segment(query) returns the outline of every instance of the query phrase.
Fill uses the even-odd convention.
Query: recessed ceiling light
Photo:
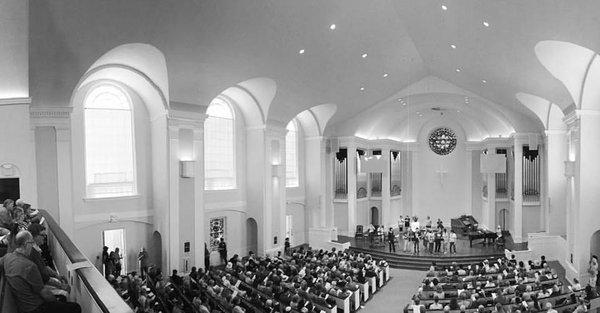
[[[402,102],[402,106],[406,106],[406,103],[404,102]]]
[[[453,49],[456,49],[456,45],[452,44],[449,46]]]
[[[489,27],[490,25],[487,21],[483,21],[483,25],[486,27]]]
[[[461,68],[456,68],[455,71],[457,72],[461,72]]]
[[[298,53],[300,54],[304,54],[305,53],[305,49],[301,49],[301,51],[300,49]]]
[[[369,55],[367,53],[363,53],[362,56],[362,58],[365,58]]]
[[[335,30],[336,28],[336,24],[331,24],[329,28],[331,29],[329,30]]]
[[[457,110],[457,113],[460,113],[460,110]]]
[[[389,74],[388,73],[384,73],[383,76],[385,78],[389,76]]]
[[[364,91],[366,89],[364,87],[360,87],[360,91]]]
[[[402,102],[403,102],[403,99],[402,98],[398,98],[397,101]]]
[[[484,84],[487,83],[487,82],[484,78],[481,82]]]
[[[446,5],[442,4],[441,6],[442,10],[446,11],[448,9]]]

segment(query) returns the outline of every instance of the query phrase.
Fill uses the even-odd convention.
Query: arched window
[[[114,85],[106,84],[93,88],[85,98],[84,107],[86,194],[88,198],[96,198],[128,196],[137,194],[136,172],[134,158],[134,149],[131,101],[125,91]]]
[[[299,187],[298,168],[298,133],[296,125],[296,122],[293,120],[287,124],[286,145],[286,187]]]
[[[211,104],[207,111],[208,117],[205,122],[204,127],[204,138],[205,186],[205,190],[223,190],[236,188],[236,181],[234,133],[234,116],[231,107],[226,103],[219,99],[215,99]]]

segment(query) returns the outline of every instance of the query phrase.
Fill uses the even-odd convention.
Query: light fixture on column
[[[575,162],[573,161],[564,161],[564,166],[565,166],[564,170],[564,174],[567,178],[571,178],[575,176]]]
[[[192,178],[194,177],[195,165],[195,161],[191,160],[180,160],[180,177],[183,178]]]

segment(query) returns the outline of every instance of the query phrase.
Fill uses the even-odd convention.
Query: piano
[[[473,241],[474,240],[483,239],[482,244],[491,243],[495,242],[497,235],[495,232],[487,230],[478,229],[478,230],[468,232],[468,235],[470,243],[470,247],[472,247]]]
[[[473,216],[469,215],[463,215],[458,218],[454,219],[451,219],[451,227],[454,232],[458,234],[465,234],[469,232],[469,231],[473,231],[477,229],[478,225],[477,221],[475,220]]]

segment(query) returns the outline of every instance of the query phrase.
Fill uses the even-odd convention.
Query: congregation
[[[485,260],[481,263],[475,264],[455,264],[439,267],[433,263],[421,285],[413,297],[412,304],[406,306],[405,312],[421,312],[430,311],[451,312],[506,313],[511,312],[515,313],[548,311],[548,313],[565,312],[586,312],[591,306],[591,301],[598,298],[597,287],[594,279],[590,279],[590,283],[584,289],[575,278],[573,286],[564,286],[554,269],[551,268],[543,255],[539,260],[525,262],[517,261],[513,254],[510,259],[500,258],[494,261]]]
[[[53,262],[43,223],[44,219],[39,215],[39,211],[34,209],[22,200],[14,201],[10,199],[6,199],[0,209],[0,260],[0,271],[15,298],[20,312],[48,313],[53,312],[76,313],[81,312],[81,307],[76,303],[66,301],[70,291],[70,287],[65,277],[59,275]]]

